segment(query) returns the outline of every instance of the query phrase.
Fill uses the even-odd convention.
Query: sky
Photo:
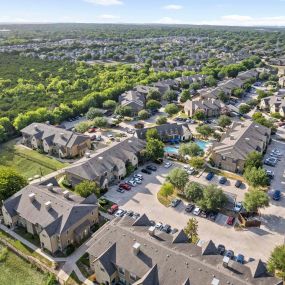
[[[40,23],[62,22],[67,23],[71,22],[76,23],[137,23],[182,24],[215,25],[246,26],[285,26],[285,0],[0,0],[0,22],[5,23],[9,22],[16,23],[29,23],[33,22]]]

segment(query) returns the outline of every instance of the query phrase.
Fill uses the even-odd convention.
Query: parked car
[[[153,165],[147,165],[146,168],[147,169],[151,171],[156,171],[157,169],[157,167]]]
[[[145,173],[149,175],[153,173],[149,170],[144,168],[140,171],[143,173]]]
[[[126,191],[124,189],[119,187],[119,188],[116,189],[116,191],[120,193],[124,193]]]
[[[170,162],[166,162],[164,165],[165,168],[169,168],[174,164]]]
[[[190,167],[187,171],[187,172],[189,175],[193,175],[195,172],[195,171],[194,167]]]
[[[137,184],[135,180],[130,180],[126,183],[133,187],[135,187]]]
[[[113,204],[108,210],[108,213],[112,215],[113,214],[119,209],[119,208],[117,204]]]
[[[185,212],[190,213],[195,207],[195,205],[190,203],[186,206],[185,211]]]
[[[200,214],[201,217],[206,218],[207,218],[207,212],[202,210]]]
[[[213,179],[214,175],[214,173],[213,172],[209,172],[206,177],[207,180],[209,181]]]
[[[276,158],[272,157],[268,158],[266,158],[264,162],[264,164],[270,166],[275,167],[278,161]]]
[[[126,216],[132,217],[134,213],[132,210],[130,210],[126,212],[125,215]]]
[[[92,133],[97,131],[97,128],[93,127],[91,127],[88,129],[88,133]]]
[[[240,254],[238,254],[236,260],[238,263],[243,264],[244,262],[244,255]]]
[[[126,211],[121,209],[120,209],[115,213],[115,217],[123,217]]]
[[[234,211],[238,213],[239,212],[241,211],[242,207],[243,207],[242,202],[238,202],[235,204]]]
[[[176,207],[180,204],[181,200],[182,199],[174,199],[172,200],[170,206],[171,204],[171,207],[175,208]]]
[[[227,250],[225,256],[230,257],[228,258],[233,259],[234,257],[234,252],[231,250]]]
[[[154,163],[158,164],[162,164],[163,163],[163,159],[161,158],[159,158],[155,160]]]
[[[161,230],[163,226],[164,225],[160,222],[159,222],[155,224],[155,228],[158,230]]]
[[[201,212],[201,209],[199,207],[195,207],[194,211],[193,209],[193,214],[197,216],[199,216]]]
[[[271,170],[266,170],[266,173],[269,179],[274,179],[274,172]]]
[[[133,180],[134,180],[136,184],[142,184],[142,180],[139,178],[134,177]]]
[[[240,188],[243,183],[241,182],[243,181],[237,180],[235,183],[235,187]]]
[[[219,183],[223,185],[224,184],[227,182],[227,178],[223,176],[222,176],[219,181]]]
[[[272,197],[273,200],[278,201],[281,199],[281,191],[279,190],[275,190]]]
[[[124,189],[125,190],[129,191],[130,189],[131,191],[131,186],[125,183],[121,183],[120,185],[119,183],[119,187]]]
[[[171,226],[167,224],[166,224],[162,227],[162,231],[168,233],[172,232],[171,231]]]
[[[233,217],[229,216],[227,219],[226,223],[229,225],[233,225],[235,220],[235,217]]]
[[[171,231],[171,234],[174,234],[179,231],[178,230],[177,228],[173,228]]]
[[[134,213],[132,217],[134,220],[138,219],[140,216],[140,214],[138,213]]]
[[[139,179],[142,180],[143,180],[143,175],[139,174],[134,174],[134,177]]]
[[[220,255],[224,255],[225,251],[225,246],[221,244],[219,244],[217,248],[217,250]]]
[[[208,217],[207,218],[212,221],[215,221],[217,217],[218,213],[219,212],[210,212],[209,214],[208,212]]]
[[[97,135],[96,137],[96,141],[101,141],[102,139],[101,135]]]

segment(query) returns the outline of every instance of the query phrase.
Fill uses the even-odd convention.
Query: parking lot
[[[244,254],[246,259],[251,258],[261,258],[266,261],[275,245],[283,243],[285,227],[284,219],[285,215],[285,205],[282,200],[281,202],[271,204],[269,208],[262,211],[264,223],[260,228],[252,228],[242,231],[236,231],[233,227],[226,224],[227,216],[219,214],[215,222],[213,222],[200,216],[196,217],[199,222],[199,236],[202,241],[206,241],[211,239],[217,244],[222,244],[226,246],[226,249],[230,249],[234,250],[235,254],[239,253]],[[150,175],[144,174],[144,178],[142,184],[134,187],[129,191],[122,193],[116,192],[117,186],[112,187],[105,195],[106,198],[118,204],[122,209],[129,210],[140,213],[145,213],[154,221],[170,225],[174,228],[184,228],[189,218],[195,216],[191,213],[185,212],[186,203],[182,201],[176,208],[168,207],[163,206],[157,199],[157,193],[171,168],[167,169],[160,165],[157,171]],[[242,199],[246,189],[235,189],[233,181],[229,181],[229,185],[220,185],[226,192],[234,192],[237,196],[237,201]],[[203,174],[200,178],[190,176],[190,180],[200,182],[204,184],[217,182],[217,177],[210,182],[206,181]],[[278,214],[282,208],[283,214]]]

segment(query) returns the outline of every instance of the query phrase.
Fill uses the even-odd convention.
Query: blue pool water
[[[164,151],[167,153],[174,154],[178,154],[179,146],[166,146],[165,148],[164,146]],[[205,141],[199,140],[195,140],[195,143],[204,151],[206,150],[209,145],[209,143]]]

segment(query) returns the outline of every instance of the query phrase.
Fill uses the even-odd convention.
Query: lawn
[[[43,176],[62,168],[68,165],[60,162],[53,158],[50,158],[43,154],[38,153],[37,151],[28,149],[20,145],[16,145],[16,140],[12,140],[0,146],[0,165],[10,166],[17,170],[20,173],[27,178],[34,177],[32,176],[39,175]]]
[[[10,251],[9,251],[8,255],[5,261],[0,262],[0,284],[3,285],[44,285],[45,283],[46,275],[40,272],[33,267],[28,263]],[[1,249],[1,244],[0,247]]]

